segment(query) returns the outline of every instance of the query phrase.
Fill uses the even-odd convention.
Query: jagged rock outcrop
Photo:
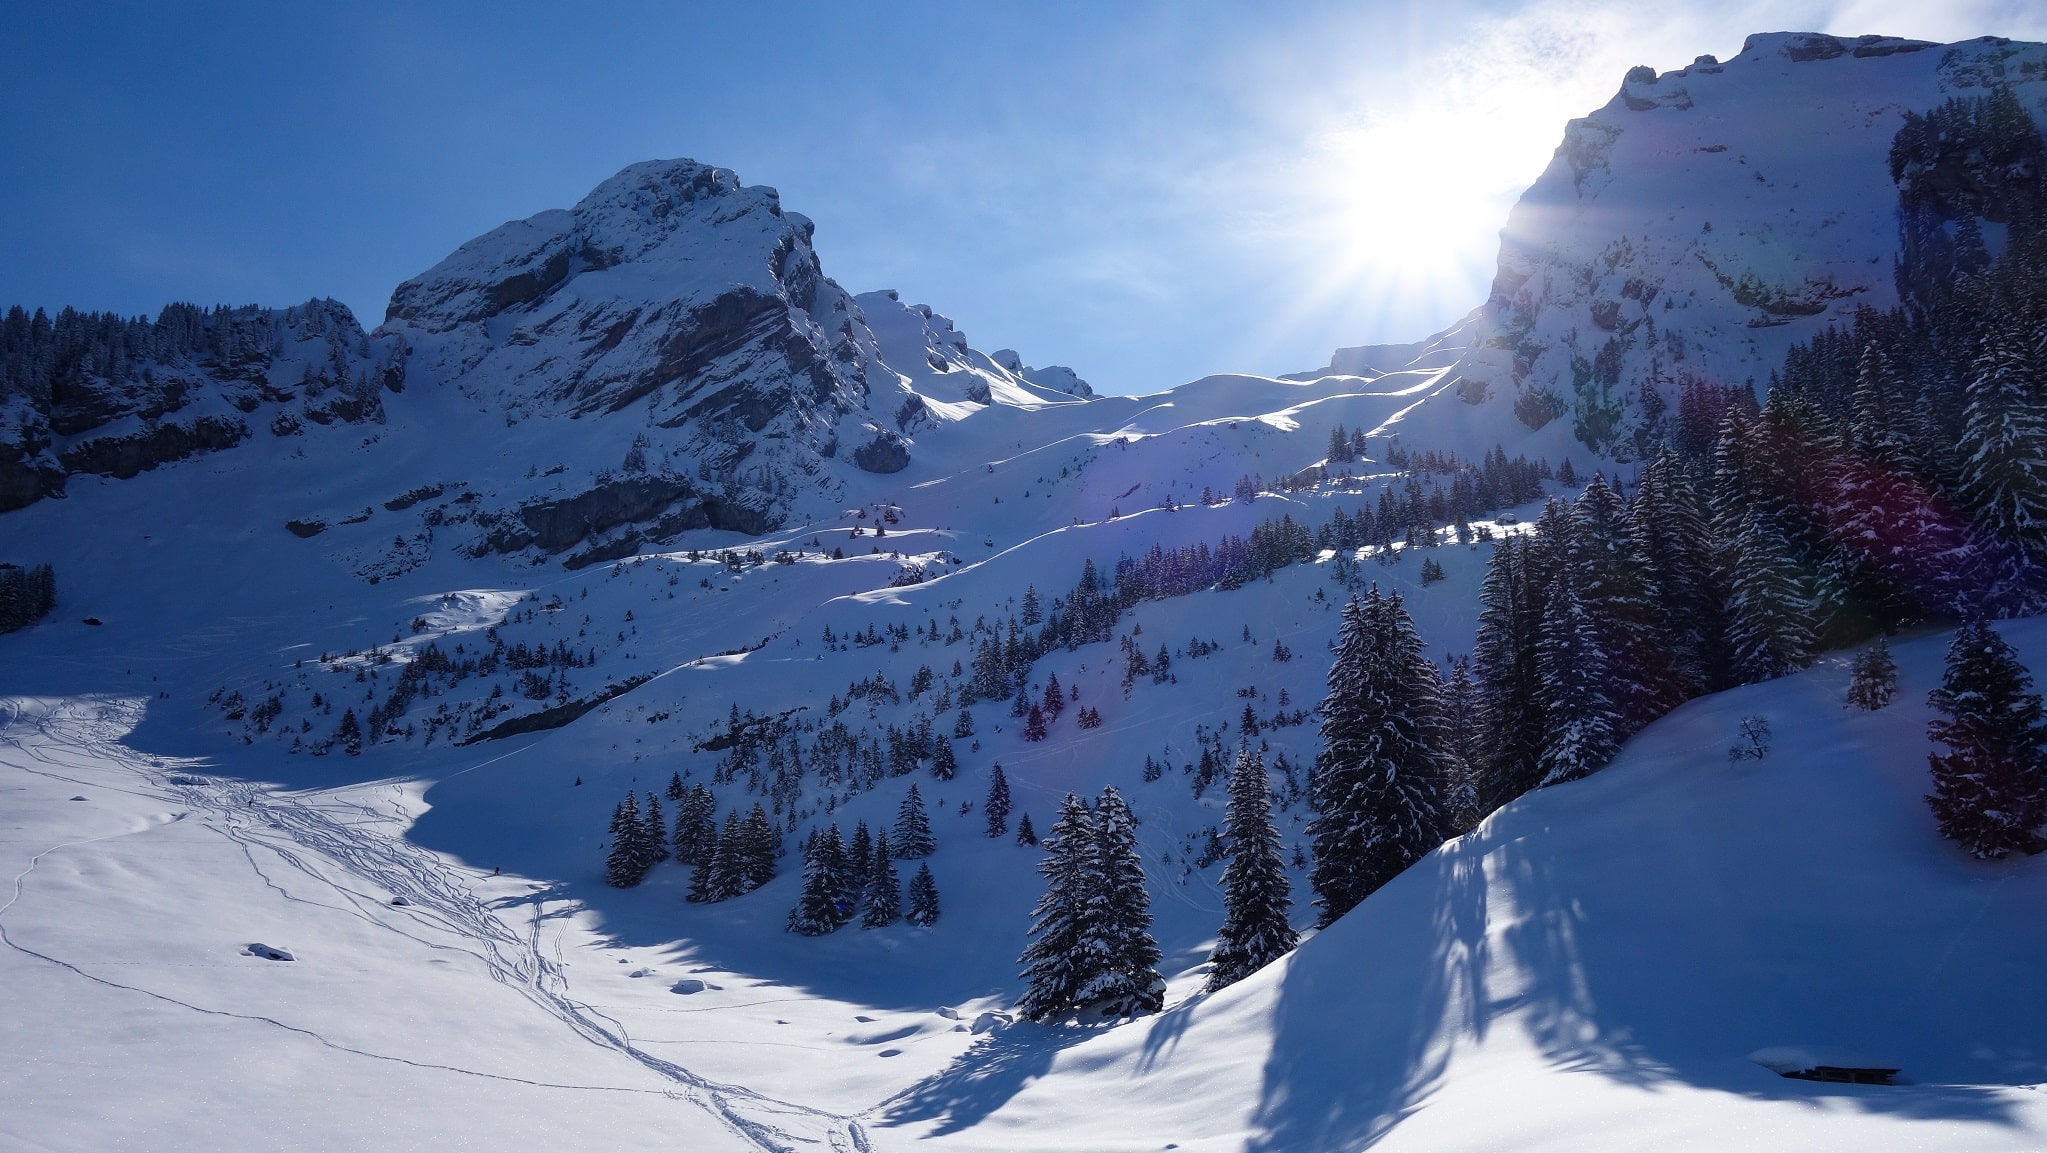
[[[1466,402],[1506,405],[1532,428],[1560,419],[1572,438],[1616,459],[1638,458],[1658,443],[1686,378],[1762,390],[1787,349],[1864,308],[1897,305],[1902,230],[1937,248],[1954,239],[1959,205],[1984,205],[1984,220],[1996,220],[2000,193],[1967,169],[1969,157],[1940,155],[1894,174],[1890,149],[1903,126],[1949,101],[2006,92],[2038,122],[2047,92],[2047,46],[1989,38],[1945,46],[1890,37],[1779,33],[1750,37],[1740,55],[1724,62],[1706,56],[1674,72],[1632,69],[1609,104],[1569,125],[1549,167],[1520,200],[1503,231],[1498,270],[1488,302],[1470,321],[1413,351],[1426,364],[1454,360]],[[1934,208],[1901,223],[1901,187]]]
[[[487,551],[577,552],[574,559],[628,554],[638,543],[705,526],[757,533],[785,522],[795,508],[826,509],[840,497],[847,468],[888,475],[909,467],[919,435],[965,415],[943,387],[928,398],[918,382],[961,369],[961,380],[998,375],[1019,402],[1040,403],[1039,392],[977,352],[928,308],[905,309],[891,292],[855,299],[824,274],[813,248],[811,222],[783,209],[774,189],[744,186],[731,171],[680,159],[631,165],[571,209],[544,212],[486,233],[395,291],[378,339],[402,348],[405,379],[457,390],[513,423],[574,419],[585,460],[611,461],[635,455],[664,479],[620,481],[596,465],[563,496],[519,499],[477,516],[485,530],[472,547]],[[881,307],[896,326],[913,316],[920,327],[886,352],[869,322],[868,303]]]

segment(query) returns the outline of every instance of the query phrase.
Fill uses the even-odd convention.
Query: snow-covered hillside
[[[1936,683],[1944,635],[1901,644],[1901,702],[1874,714],[1844,708],[1845,662],[1694,703],[1649,729],[1601,776],[1530,795],[1432,855],[1291,957],[1221,994],[1194,996],[1216,894],[1159,856],[1146,861],[1176,977],[1166,1014],[1114,1028],[1000,1026],[1010,960],[1034,886],[1027,849],[979,837],[978,820],[940,820],[941,924],[798,939],[780,931],[792,879],[722,906],[687,906],[673,871],[624,895],[600,889],[568,824],[599,815],[564,778],[586,763],[585,735],[388,764],[366,781],[353,763],[294,761],[228,748],[202,759],[171,755],[148,693],[8,699],[0,756],[7,808],[4,976],[12,997],[0,1131],[18,1148],[99,1148],[127,1139],[166,1149],[252,1142],[303,1150],[679,1141],[692,1148],[1227,1149],[1731,1148],[1995,1150],[2038,1148],[2047,1137],[2037,979],[2047,943],[2036,909],[2047,890],[2042,861],[1974,863],[1937,838],[1923,808],[1925,691]],[[1113,778],[1139,798],[1155,846],[1184,782],[1147,783],[1053,744],[1043,758],[1009,758],[1033,809],[1055,788]],[[1760,1064],[1775,1049],[1903,1069],[1903,1085],[1849,1087],[1783,1079]],[[1725,752],[1743,715],[1774,723],[1769,756],[1731,766]],[[2047,631],[2030,621],[2005,630],[2036,669],[2047,661]],[[618,784],[624,767],[585,773],[584,794]]]
[[[1,468],[0,562],[53,568],[57,611],[0,641],[0,964],[0,1144],[29,1148],[279,1146],[309,1149],[665,1145],[699,1149],[1123,1149],[1844,1148],[2013,1149],[2047,1144],[2047,1047],[2040,1038],[2042,860],[1974,864],[1937,837],[1926,807],[1925,692],[1938,680],[1942,634],[1901,642],[1901,702],[1874,714],[1842,709],[1843,663],[1691,703],[1644,732],[1599,776],[1527,795],[1425,859],[1281,963],[1219,994],[1198,994],[1221,917],[1223,771],[1241,746],[1264,752],[1299,925],[1310,924],[1306,783],[1341,605],[1372,586],[1400,594],[1435,660],[1469,652],[1492,546],[1601,467],[1633,486],[1641,399],[1600,381],[1756,378],[1844,308],[1890,301],[1898,199],[1884,156],[1902,114],[2004,79],[2038,108],[2042,47],[1758,36],[1737,60],[1646,78],[1580,123],[1509,225],[1496,297],[1464,323],[1417,345],[1340,350],[1329,369],[1284,379],[1214,375],[1153,396],[1100,395],[1072,370],[978,350],[940,313],[886,291],[852,294],[825,276],[806,221],[729,171],[682,160],[633,165],[575,205],[500,226],[400,288],[374,334],[327,307],[175,313],[187,336],[100,325],[8,384]],[[1041,852],[1017,832],[1109,784],[1131,802],[1169,992],[1164,1014],[1113,1028],[1012,1021]],[[812,833],[891,828],[914,787],[935,830],[936,924],[789,933]],[[630,889],[605,884],[610,819],[625,797],[678,816],[672,781],[780,838],[777,875],[739,895],[692,901],[693,868],[666,860]],[[1752,1056],[1769,1048],[1856,1053],[1901,1067],[1907,1085],[1834,1087],[1778,1078]],[[1760,713],[1777,733],[1763,761],[1729,764],[1737,720]],[[2047,670],[2047,630],[2007,625],[2026,659]],[[235,426],[215,444],[162,431],[214,416]],[[993,831],[986,804],[999,767],[1013,806]],[[1547,388],[1577,419],[1529,419]]]

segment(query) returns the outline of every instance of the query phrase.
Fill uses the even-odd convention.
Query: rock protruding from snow
[[[295,955],[287,950],[264,944],[260,942],[249,943],[244,951],[245,955],[276,961],[295,961]]]

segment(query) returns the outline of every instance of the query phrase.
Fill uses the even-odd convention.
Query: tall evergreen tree
[[[1442,727],[1438,748],[1445,774],[1440,797],[1446,835],[1460,835],[1471,830],[1485,814],[1481,807],[1483,781],[1480,770],[1482,751],[1482,713],[1478,686],[1471,676],[1469,659],[1459,656],[1450,662],[1451,672],[1444,685]]]
[[[1080,1004],[1110,1016],[1128,1016],[1162,1009],[1165,983],[1156,968],[1162,954],[1152,934],[1149,896],[1137,845],[1134,816],[1114,786],[1105,786],[1095,805],[1095,849],[1098,884],[1091,897],[1088,916],[1093,950],[1099,955],[1095,970],[1077,995]]]
[[[1420,651],[1422,644],[1397,594],[1382,596],[1374,585],[1362,603],[1354,598],[1342,611],[1334,662],[1328,676],[1329,693],[1322,703],[1321,749],[1317,756],[1311,794],[1316,813],[1308,828],[1316,854],[1311,876],[1325,927],[1440,843],[1443,824],[1439,796],[1442,766],[1427,737],[1440,726],[1440,679]]]
[[[719,893],[717,867],[719,852],[719,830],[715,822],[707,822],[694,844],[695,858],[693,863],[687,895],[689,902],[709,902],[723,899]]]
[[[912,925],[926,927],[935,923],[940,914],[939,894],[932,874],[927,863],[920,863],[909,884],[909,901],[905,919]]]
[[[1813,600],[1800,579],[1796,561],[1788,542],[1769,520],[1753,510],[1744,517],[1735,537],[1723,551],[1727,569],[1724,579],[1728,592],[1728,638],[1733,668],[1744,684],[1770,679],[1805,666],[1815,643]]]
[[[933,777],[941,781],[953,780],[957,772],[958,764],[956,754],[950,740],[940,734],[934,740],[932,748],[932,759],[931,772]]]
[[[649,791],[642,821],[640,840],[648,869],[669,858],[670,852],[667,823],[658,797]]]
[[[702,856],[700,846],[715,835],[715,798],[708,788],[700,783],[690,787],[683,800],[677,815],[673,837],[673,851],[678,862],[694,866],[700,863]]]
[[[2033,679],[2004,639],[1979,618],[1958,629],[1947,653],[1943,685],[1930,695],[1930,703],[1942,715],[1929,723],[1927,735],[1950,751],[1929,756],[1935,791],[1926,798],[1944,836],[1956,841],[1977,858],[2002,858],[2014,850],[2036,854],[2047,844],[2036,831],[2047,816],[2047,707],[2032,689]]]
[[[625,799],[615,807],[610,823],[605,878],[608,884],[622,889],[639,884],[651,866],[644,843],[644,824],[635,794],[629,791]]]
[[[925,807],[916,785],[912,783],[900,806],[894,828],[895,840],[894,856],[899,859],[920,859],[930,856],[935,849],[935,841]]]
[[[745,852],[742,862],[742,891],[751,891],[771,881],[777,873],[777,859],[781,852],[780,837],[760,803],[755,802],[743,826]]]
[[[1229,780],[1225,831],[1231,855],[1222,877],[1225,915],[1210,962],[1209,989],[1220,989],[1240,980],[1291,950],[1299,938],[1289,921],[1291,897],[1277,828],[1271,819],[1269,785],[1263,760],[1247,748],[1240,751]]]
[[[843,926],[851,915],[851,906],[843,897],[846,887],[845,848],[842,836],[835,823],[813,839],[805,854],[804,884],[796,906],[790,912],[788,931],[806,935],[823,935]]]
[[[851,898],[856,905],[865,886],[873,858],[873,837],[864,820],[857,823],[847,849],[848,875]]]
[[[1614,697],[1610,662],[1591,614],[1583,608],[1570,573],[1564,572],[1552,584],[1538,651],[1547,732],[1538,761],[1544,786],[1580,778],[1605,766],[1619,749],[1624,720]]]
[[[710,901],[722,901],[746,892],[747,864],[750,855],[743,819],[735,808],[728,811],[718,834],[710,874]]]
[[[1539,595],[1529,563],[1532,547],[1520,538],[1508,537],[1496,546],[1480,591],[1479,626],[1472,659],[1479,682],[1483,741],[1479,810],[1489,812],[1536,786],[1542,777],[1538,766],[1544,731],[1538,656],[1541,616]]]
[[[1886,707],[1894,697],[1897,685],[1897,666],[1886,641],[1879,637],[1874,643],[1858,652],[1851,667],[1851,681],[1846,695],[1849,704],[1858,709],[1873,711]]]
[[[1962,493],[1981,525],[1994,536],[2018,547],[2034,565],[2047,564],[2047,408],[2039,401],[2040,385],[2022,333],[2010,326],[1993,329],[1968,378],[1962,435],[1963,462]]]
[[[1101,886],[1094,815],[1079,797],[1069,792],[1061,804],[1059,816],[1042,842],[1046,852],[1037,869],[1046,880],[1046,890],[1033,910],[1029,942],[1018,961],[1028,988],[1015,1007],[1027,1019],[1041,1022],[1065,1016],[1079,1007],[1079,994],[1097,970],[1098,958],[1093,949],[1091,915],[1095,893]]]
[[[894,855],[890,850],[888,834],[885,830],[876,837],[875,852],[862,902],[862,928],[886,928],[901,919],[901,885],[893,860]]]
[[[1011,807],[1010,791],[1001,765],[997,761],[992,768],[989,788],[983,807],[986,818],[987,837],[999,838],[1008,832],[1008,817]]]
[[[1727,663],[1720,595],[1713,581],[1712,544],[1706,510],[1691,468],[1676,452],[1665,449],[1646,465],[1637,483],[1628,520],[1642,594],[1651,611],[1651,627],[1663,636],[1673,655],[1669,682],[1662,687],[1665,709],[1701,693],[1727,687]]]

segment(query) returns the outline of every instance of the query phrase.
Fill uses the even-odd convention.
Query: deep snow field
[[[1023,745],[1000,702],[977,705],[982,744],[951,783],[913,776],[934,805],[941,922],[799,939],[781,927],[801,880],[793,855],[764,890],[710,907],[684,902],[685,870],[671,862],[630,892],[601,885],[603,817],[629,784],[655,790],[677,769],[703,780],[714,758],[645,716],[683,703],[701,722],[832,693],[874,665],[863,649],[819,659],[814,631],[995,601],[971,567],[927,584],[810,603],[771,584],[835,566],[763,566],[712,586],[801,617],[776,644],[739,656],[689,663],[563,729],[456,748],[397,745],[316,758],[233,740],[195,673],[244,668],[243,652],[379,643],[390,625],[312,606],[295,620],[289,593],[260,585],[196,588],[186,603],[242,602],[219,623],[130,614],[183,572],[175,563],[88,594],[115,608],[97,628],[71,610],[9,639],[0,763],[1,952],[0,1145],[39,1148],[604,1148],[643,1143],[698,1149],[1850,1149],[2011,1150],[2047,1147],[2046,862],[1975,863],[1938,839],[1924,806],[1926,691],[1938,681],[1944,634],[1903,640],[1899,701],[1872,715],[1845,709],[1846,653],[1795,676],[1693,702],[1644,731],[1604,773],[1522,798],[1422,862],[1287,960],[1218,995],[1198,995],[1208,942],[1220,918],[1219,867],[1191,868],[1185,836],[1220,816],[1219,788],[1196,801],[1181,774],[1142,782],[1141,759],[1231,715],[1245,682],[1313,706],[1342,588],[1329,559],[1249,588],[1146,603],[1118,626],[1150,638],[1213,637],[1222,653],[1175,664],[1180,683],[1117,688],[1112,644],[1047,655],[1033,676],[1055,671],[1108,719],[1084,739],[1067,718],[1042,745]],[[977,802],[996,759],[1042,830],[1059,793],[1115,782],[1137,806],[1171,991],[1165,1014],[1113,1027],[1003,1025],[1029,909],[1040,888],[1030,849],[982,836]],[[1413,561],[1356,564],[1358,576],[1402,589],[1437,653],[1455,652],[1487,550],[1437,548],[1449,579],[1421,588]],[[1826,1085],[1778,1078],[1751,1055],[1786,1045],[1902,1067],[1902,1086]],[[546,580],[598,619],[668,591],[656,560]],[[909,780],[887,779],[831,818],[887,823]],[[755,616],[692,601],[670,650]],[[1729,764],[1737,720],[1760,712],[1776,732],[1766,760]],[[2036,669],[2047,656],[2047,622],[2003,626]],[[480,595],[436,620],[453,633],[503,610]],[[1197,508],[1124,517],[1125,530],[1247,511]],[[1030,568],[1048,590],[1087,553],[1062,551]],[[1310,724],[1267,737],[1296,760],[1313,754]],[[394,615],[418,611],[403,587],[376,593]],[[1300,806],[1279,816],[1290,845],[1302,839]],[[940,662],[911,644],[888,668]],[[1314,917],[1297,870],[1296,923]],[[1300,655],[1271,662],[1274,638]]]
[[[2036,105],[2043,49],[1984,39],[1937,53],[1887,41],[1817,56],[1803,37],[1766,35],[1736,59],[1628,81],[1613,103],[1578,123],[1507,229],[1498,298],[1429,342],[1338,352],[1330,369],[1283,379],[1217,375],[1153,396],[1083,398],[1073,373],[973,351],[947,319],[886,292],[844,296],[847,362],[871,370],[844,432],[913,431],[902,471],[875,474],[796,444],[794,417],[745,445],[790,520],[760,537],[624,518],[558,549],[489,544],[490,525],[639,476],[709,477],[702,430],[661,425],[653,403],[579,414],[563,390],[610,347],[521,310],[416,336],[422,369],[370,422],[318,422],[116,481],[77,472],[63,495],[0,515],[0,561],[54,566],[57,612],[0,645],[0,1150],[896,1150],[1283,1153],[1446,1151],[2047,1150],[2047,857],[1978,863],[1938,837],[1927,806],[1927,692],[1939,682],[1946,632],[1898,638],[1899,698],[1874,714],[1844,707],[1850,652],[1795,675],[1691,702],[1640,733],[1605,771],[1521,798],[1423,860],[1284,960],[1218,994],[1200,992],[1222,908],[1221,863],[1200,855],[1225,799],[1194,767],[1239,747],[1244,709],[1258,719],[1294,884],[1294,924],[1312,925],[1301,797],[1341,603],[1372,584],[1399,592],[1436,659],[1468,652],[1490,544],[1443,539],[1431,583],[1413,549],[1325,551],[1245,585],[1138,603],[1102,642],[1046,652],[1028,672],[1034,697],[1055,674],[1074,704],[1032,743],[1004,700],[977,701],[950,782],[924,766],[859,785],[809,772],[775,810],[787,855],[763,889],[713,905],[687,902],[688,869],[669,861],[632,890],[604,884],[607,816],[626,794],[711,783],[721,814],[768,798],[747,772],[719,781],[728,716],[787,719],[802,747],[836,722],[872,742],[892,727],[949,733],[981,639],[1124,556],[1221,541],[1286,515],[1311,530],[1404,484],[1387,448],[1588,463],[1567,419],[1531,431],[1514,410],[1525,377],[1558,386],[1610,360],[1613,381],[1573,384],[1577,403],[1633,413],[1619,379],[1752,378],[1859,304],[1890,304],[1896,192],[1883,161],[1899,114],[2010,75]],[[1041,834],[1063,794],[1115,785],[1133,805],[1169,991],[1164,1013],[1112,1026],[1013,1023],[1038,850],[986,834],[982,804],[996,763]],[[804,833],[827,824],[889,826],[912,783],[930,806],[942,914],[935,925],[790,935]],[[428,650],[484,652],[497,642],[576,657],[523,682],[508,671],[434,682],[354,756],[332,740],[343,714],[368,715]],[[583,271],[547,309],[678,303],[677,284],[635,264]],[[1768,1067],[1784,1059],[1899,1068],[1892,1086],[1791,1081]],[[713,296],[727,275],[691,265],[717,240],[661,225],[661,260]],[[748,344],[697,383],[779,385],[788,366]],[[529,220],[480,237],[442,268],[526,260]],[[1999,625],[2034,670],[2047,675],[2047,618]],[[328,342],[274,349],[273,386],[303,379]],[[1762,760],[1729,760],[1741,719],[1760,714],[1775,734]],[[1170,676],[1126,678],[1123,642],[1172,652]],[[1324,461],[1336,425],[1368,436],[1366,461]],[[563,726],[491,737],[493,727],[588,705]],[[1494,535],[1525,531],[1538,501],[1481,524]],[[490,353],[524,367],[440,378]]]

